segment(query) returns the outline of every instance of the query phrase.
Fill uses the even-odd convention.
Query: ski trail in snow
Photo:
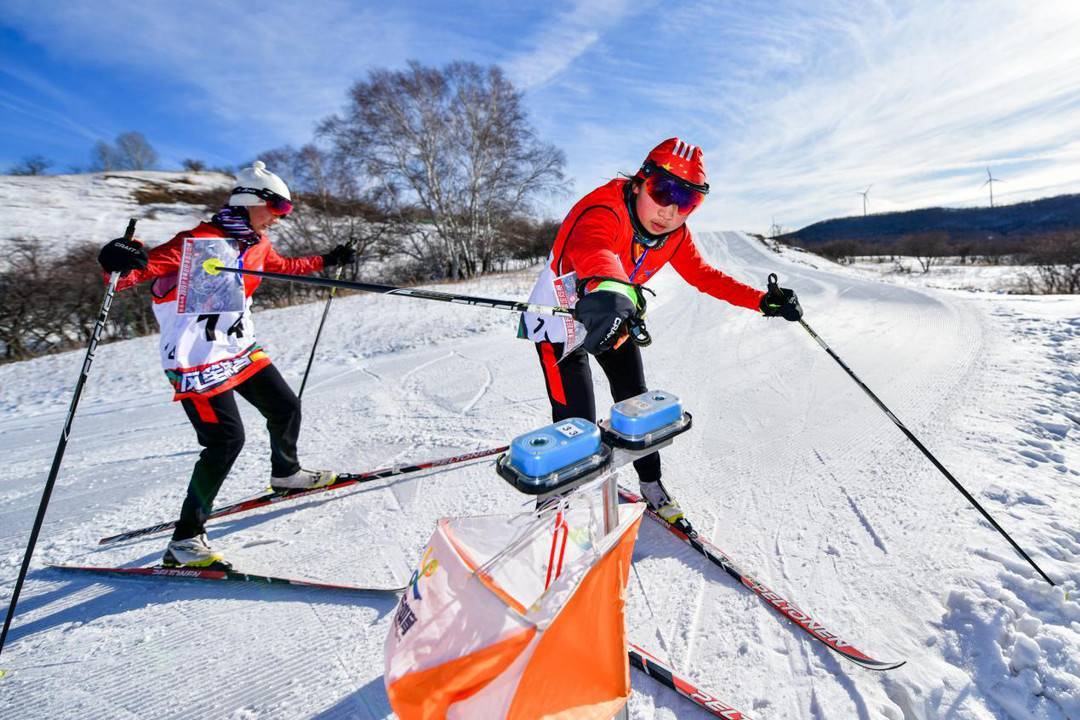
[[[830,720],[1078,720],[1080,607],[1048,590],[977,518],[838,367],[798,327],[705,297],[667,270],[650,283],[664,298],[649,309],[655,343],[643,352],[649,386],[678,392],[694,415],[695,428],[663,451],[665,477],[691,519],[710,528],[719,545],[752,572],[862,647],[909,659],[908,666],[884,675],[853,669],[779,619],[751,593],[643,526],[634,570],[650,598],[647,610],[634,583],[626,595],[643,624],[651,614],[687,674],[761,720],[818,717]],[[797,289],[811,325],[977,496],[987,497],[1056,579],[1075,582],[1080,564],[1080,409],[1077,299],[977,295],[889,285],[801,253],[777,255],[741,235],[700,233],[699,246],[720,269],[758,287],[772,269]],[[3,680],[2,714],[33,720],[78,715],[88,718],[189,717],[284,720],[302,717],[392,718],[382,683],[382,647],[393,608],[307,592],[158,586],[137,581],[73,582],[36,569],[30,575],[3,662],[16,670]],[[352,468],[375,457],[410,461],[506,440],[550,420],[542,375],[530,346],[515,340],[505,316],[460,333],[461,307],[426,307],[346,296],[325,338],[341,352],[318,361],[330,375],[362,356],[371,360],[305,397],[304,455]],[[86,549],[103,528],[171,517],[180,504],[192,457],[166,454],[197,449],[181,411],[164,396],[154,337],[103,345],[52,502],[37,558],[56,561]],[[342,501],[271,511],[209,530],[212,539],[251,565],[342,581],[408,577],[438,518],[518,511],[521,500],[480,461],[424,482],[421,503],[375,489]],[[81,352],[0,366],[0,449],[9,461],[0,483],[0,604],[17,567],[33,513],[18,498],[40,490]],[[320,309],[314,305],[260,312],[260,336],[284,370],[299,378],[309,349],[289,350]],[[265,484],[267,443],[259,414],[244,408],[249,443],[224,488],[225,498]],[[635,676],[629,711],[635,720],[703,717],[670,692]],[[100,564],[152,562],[161,556],[162,540],[91,551]],[[476,295],[526,294],[531,282],[492,277],[474,283]],[[607,409],[607,385],[594,365],[599,412]],[[866,542],[858,508],[884,548]],[[252,682],[226,682],[241,667]]]
[[[842,485],[838,485],[840,490],[848,501],[849,505],[859,521],[861,526],[871,538],[874,543],[882,552],[887,554],[888,550],[884,543],[871,524],[868,519],[848,492]]]
[[[703,575],[694,600],[694,606],[688,625],[693,631],[686,645],[685,657],[681,667],[685,668],[692,667],[692,662],[695,656],[696,641],[704,629],[703,624],[703,617],[705,609],[705,594],[707,581]],[[712,535],[716,530],[717,522],[714,518],[712,525]]]
[[[475,395],[465,404],[461,411],[461,415],[467,415],[480,401],[491,387],[494,379],[489,363],[483,362],[482,366],[486,375],[485,379]],[[454,353],[463,359],[474,362],[479,362],[467,357],[456,351]]]
[[[825,467],[825,472],[844,496],[863,529],[870,537],[873,542],[883,553],[887,554],[888,550],[884,542],[874,528],[869,519],[834,473],[828,469],[828,464],[823,456],[817,449],[813,449],[814,457]]]
[[[415,375],[419,372],[431,366],[451,358],[455,357],[455,351],[449,351],[430,360],[426,361],[414,366],[400,377],[399,384],[403,386]]]

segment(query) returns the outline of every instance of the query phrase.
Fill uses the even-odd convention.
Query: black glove
[[[763,314],[767,317],[782,317],[789,321],[797,321],[801,319],[803,312],[795,292],[791,289],[777,287],[774,275],[770,275],[770,281],[768,285],[768,291],[761,301],[759,307]]]
[[[141,242],[135,239],[117,238],[106,244],[99,253],[98,260],[103,269],[108,273],[117,272],[124,276],[136,269],[146,269],[149,259],[146,251]]]
[[[354,263],[357,257],[356,252],[352,247],[343,244],[339,244],[329,252],[323,255],[324,267],[349,264]]]
[[[596,355],[611,349],[626,331],[628,321],[637,313],[637,308],[628,296],[620,292],[605,290],[596,290],[579,299],[575,308],[575,318],[584,325],[587,331],[584,347],[587,352]]]

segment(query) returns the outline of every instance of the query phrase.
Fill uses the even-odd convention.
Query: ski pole
[[[953,485],[1011,545],[1020,556],[1051,586],[1056,586],[1053,581],[985,509],[899,419],[883,402],[848,366],[808,324],[805,320],[800,318],[799,322],[806,331],[876,404],[886,415]],[[776,273],[768,275],[768,286],[770,293],[774,288],[778,289]]]
[[[280,273],[226,267],[222,261],[214,257],[203,263],[203,270],[212,275],[222,271],[270,279],[337,288],[342,288],[382,294],[404,296],[437,301],[546,315],[575,317],[573,309],[561,306],[548,306],[510,300],[485,298],[416,288],[406,288],[389,285],[325,278],[291,275]]]
[[[32,529],[19,574],[17,578],[0,637],[0,653],[3,648],[30,563],[51,495],[68,441],[74,416],[110,310],[120,273],[114,272],[110,274],[109,281],[92,334],[52,463]],[[134,234],[136,220],[131,218],[124,235],[124,239],[131,240]]]
[[[302,398],[306,384],[313,362],[322,331],[327,318],[330,307],[336,293],[337,287],[332,287],[325,304],[321,318],[309,357],[307,363],[299,390],[297,394],[298,398]],[[340,280],[344,270],[344,264],[338,266],[333,279]],[[345,245],[352,248],[355,244],[355,239]]]

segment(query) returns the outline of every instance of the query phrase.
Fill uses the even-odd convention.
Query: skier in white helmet
[[[204,526],[217,494],[244,444],[244,430],[236,399],[237,394],[256,407],[267,420],[271,449],[271,486],[278,490],[311,488],[329,484],[337,477],[333,472],[302,469],[296,447],[301,421],[300,401],[255,339],[251,310],[251,296],[260,283],[259,277],[243,276],[241,308],[201,314],[182,314],[178,309],[178,283],[184,243],[189,239],[222,239],[244,268],[300,275],[355,261],[355,251],[341,244],[322,256],[283,258],[272,247],[267,231],[293,210],[289,187],[260,161],[241,171],[225,206],[209,220],[146,252],[139,240],[114,239],[103,247],[98,260],[107,273],[121,272],[118,291],[151,280],[153,308],[161,330],[160,352],[163,368],[196,433],[202,451],[194,468],[178,522],[162,561],[164,565],[227,569],[231,566],[208,543]]]

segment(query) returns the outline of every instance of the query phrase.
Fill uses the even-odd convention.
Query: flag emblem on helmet
[[[697,147],[684,142],[680,138],[675,138],[675,146],[673,152],[674,155],[688,161],[692,158]]]
[[[658,145],[648,154],[642,167],[635,176],[639,180],[645,180],[647,165],[651,163],[656,167],[662,168],[672,174],[694,185],[699,185],[707,188],[707,177],[703,161],[703,152],[700,146],[692,145],[676,137],[665,140]]]

